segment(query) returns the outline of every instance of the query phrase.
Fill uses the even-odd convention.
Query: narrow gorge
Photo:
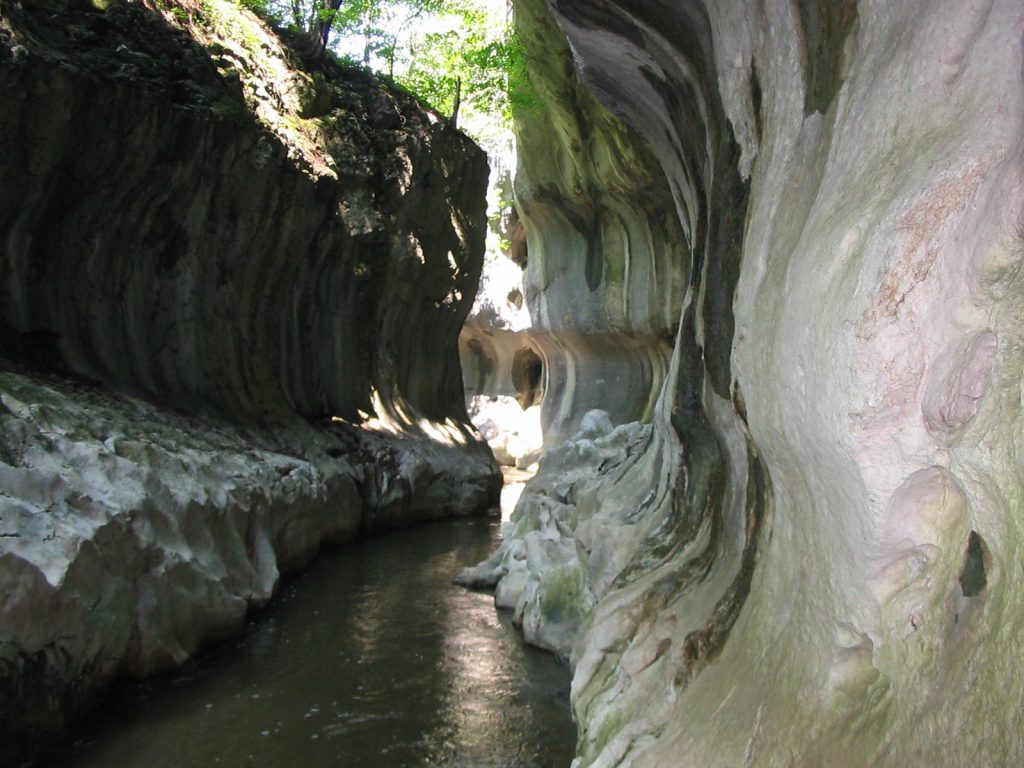
[[[306,61],[248,13],[211,14],[228,0],[0,0],[0,743],[22,754],[85,709],[112,680],[178,665],[208,641],[230,635],[323,545],[427,519],[486,512],[500,492],[499,466],[468,418],[464,397],[506,396],[539,413],[543,453],[495,552],[456,580],[493,591],[528,640],[569,662],[577,737],[575,766],[1014,766],[1023,763],[1024,483],[1021,392],[1024,344],[1024,10],[1017,0],[791,0],[513,0],[514,19],[537,103],[516,113],[515,256],[529,328],[495,328],[468,316],[484,259],[486,157],[442,118],[361,72]]]

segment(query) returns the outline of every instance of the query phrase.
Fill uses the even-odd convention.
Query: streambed
[[[286,584],[274,605],[250,623],[242,637],[198,658],[175,673],[145,683],[121,686],[70,742],[34,764],[70,768],[181,768],[185,766],[332,766],[434,766],[506,768],[565,768],[572,760],[575,737],[568,706],[569,670],[549,655],[523,644],[507,613],[496,611],[490,595],[466,591],[450,583],[454,573],[485,558],[497,543],[499,523],[494,518],[440,522],[366,540],[323,554],[305,575]]]

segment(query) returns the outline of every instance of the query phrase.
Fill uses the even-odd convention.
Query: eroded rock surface
[[[637,490],[616,487],[626,476],[625,472],[650,441],[652,427],[634,422],[615,428],[606,412],[595,410],[585,414],[581,430],[576,436],[544,454],[538,472],[526,485],[509,523],[504,525],[502,546],[486,561],[457,575],[456,582],[472,588],[494,588],[497,607],[512,609],[527,641],[569,659],[573,644],[596,601],[623,566],[614,559],[624,550],[618,536],[631,530],[629,524],[638,511],[608,502]]]
[[[532,57],[531,82],[544,106],[518,115],[518,149],[520,161],[514,186],[524,235],[512,239],[516,258],[526,266],[523,290],[532,321],[519,346],[530,346],[543,361],[541,420],[546,448],[557,446],[579,431],[584,414],[593,409],[607,410],[615,423],[650,419],[665,374],[679,320],[688,250],[666,178],[646,145],[608,111],[574,78],[568,45],[540,4],[522,3],[515,8],[522,38]],[[507,370],[499,343],[496,370]]]
[[[25,0],[0,7],[0,405],[0,763],[5,764],[76,712],[117,674],[144,674],[182,661],[203,642],[238,629],[248,609],[270,599],[281,573],[304,564],[324,543],[444,515],[478,513],[496,502],[501,479],[491,454],[467,424],[456,341],[479,278],[485,222],[486,160],[481,150],[408,97],[334,65],[306,66],[275,35],[234,3],[192,0],[40,3]]]
[[[189,416],[57,378],[41,379],[8,370],[0,373],[0,669],[0,710],[11,762],[35,736],[85,705],[112,677],[126,673],[142,675],[185,661],[202,643],[238,631],[249,609],[269,601],[282,574],[304,565],[324,544],[348,541],[363,532],[487,508],[495,491],[484,456],[474,461],[430,440],[374,434],[338,424],[253,430],[219,419]]]
[[[675,339],[643,451],[612,471],[584,460],[554,485],[545,468],[525,491],[505,548],[473,577],[498,581],[501,601],[516,605],[533,640],[563,652],[570,644],[562,614],[546,616],[540,596],[531,615],[529,588],[571,570],[580,632],[575,636],[573,704],[580,727],[578,766],[715,766],[1016,765],[1024,759],[1020,734],[1022,585],[1018,577],[1024,488],[1020,423],[1022,206],[1024,137],[1020,3],[1004,0],[975,3],[788,3],[517,0],[517,17],[547,109],[522,121],[520,191],[529,248],[530,308],[540,326],[554,332],[627,327],[670,331]],[[580,531],[581,519],[603,521],[606,553],[599,568]],[[610,112],[589,101],[581,81]]]
[[[482,261],[487,166],[484,152],[406,96],[384,89],[367,75],[327,65],[308,71],[276,37],[233,3],[182,3],[177,13],[156,11],[154,2],[119,2],[103,13],[76,1],[58,26],[34,5],[4,4],[0,132],[6,151],[1,158],[0,227],[5,243],[0,266],[0,318],[6,352],[190,408],[218,409],[261,422],[336,416],[355,421],[381,404],[391,417],[445,421],[462,395],[455,338],[471,304]]]

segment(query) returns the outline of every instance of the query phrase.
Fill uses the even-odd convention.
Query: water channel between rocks
[[[533,768],[566,767],[572,762],[575,734],[568,707],[569,669],[548,654],[524,645],[508,614],[495,609],[490,595],[466,591],[450,583],[454,573],[485,558],[498,542],[496,518],[435,523],[363,541],[323,554],[304,576],[286,583],[274,605],[250,624],[241,638],[204,655],[177,672],[140,685],[122,686],[83,727],[74,745],[33,764],[68,768],[138,768],[210,766],[332,766],[425,766]]]

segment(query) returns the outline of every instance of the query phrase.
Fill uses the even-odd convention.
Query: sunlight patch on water
[[[184,766],[343,768],[361,766],[396,768],[403,766],[544,768],[567,767],[573,758],[575,734],[569,711],[569,670],[547,654],[524,645],[508,614],[496,611],[491,595],[467,591],[450,583],[461,568],[484,559],[497,544],[499,522],[493,518],[432,524],[360,542],[325,554],[302,579],[287,583],[268,613],[248,627],[243,637],[169,675],[119,691],[84,728],[73,746],[44,756],[35,764],[58,768],[180,768]]]

